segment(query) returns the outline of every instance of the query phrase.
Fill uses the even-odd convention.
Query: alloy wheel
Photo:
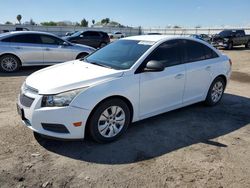
[[[106,138],[111,138],[115,136],[120,133],[123,128],[125,124],[125,120],[126,118],[124,110],[121,107],[117,106],[112,106],[110,107],[109,107],[102,112],[100,118],[99,116],[98,125],[98,130],[101,135]]]

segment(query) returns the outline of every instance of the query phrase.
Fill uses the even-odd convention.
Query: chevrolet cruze
[[[230,59],[205,42],[189,37],[173,37],[158,35],[149,35],[147,36],[137,36],[125,38],[112,43],[88,56],[84,59],[72,61],[46,68],[36,72],[28,77],[22,86],[17,105],[18,111],[23,121],[27,127],[40,134],[52,137],[67,139],[82,139],[89,133],[94,140],[100,142],[109,142],[115,140],[124,133],[131,122],[135,122],[162,113],[202,101],[211,106],[216,105],[221,99],[231,74],[231,63]]]

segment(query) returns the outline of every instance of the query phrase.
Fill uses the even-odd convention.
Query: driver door
[[[149,117],[153,115],[171,110],[177,108],[182,105],[182,101],[183,97],[186,73],[185,68],[185,64],[182,64],[182,49],[181,45],[180,40],[172,40],[166,42],[162,44],[153,51],[145,61],[145,63],[154,60],[162,62],[165,66],[165,70],[158,72],[141,72],[140,75],[140,117],[143,118]]]

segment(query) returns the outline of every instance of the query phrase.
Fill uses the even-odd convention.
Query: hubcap
[[[107,138],[110,138],[115,136],[121,131],[124,126],[125,122],[125,113],[121,107],[117,106],[112,106],[103,111],[98,121],[98,130],[101,135]]]
[[[219,101],[222,96],[224,88],[223,83],[220,81],[219,81],[215,83],[212,89],[211,95],[212,99],[213,102],[215,103]]]
[[[13,71],[17,68],[17,64],[18,64],[16,60],[12,57],[5,57],[4,59],[3,57],[1,64],[2,64],[2,68],[6,71],[10,71],[9,72]]]

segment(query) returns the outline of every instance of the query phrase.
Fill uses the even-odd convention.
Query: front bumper
[[[211,42],[211,45],[217,48],[218,47],[226,47],[229,45],[227,43],[221,42]]]
[[[83,139],[84,137],[85,128],[87,119],[91,111],[71,106],[63,107],[41,107],[42,96],[37,94],[29,93],[25,93],[24,95],[30,98],[34,99],[30,107],[25,106],[20,99],[20,94],[18,97],[18,103],[17,103],[19,115],[21,111],[21,117],[23,122],[27,127],[36,132],[40,134],[52,137],[64,139]],[[62,125],[69,131],[59,132],[55,129],[47,130],[44,128],[44,123],[46,126],[47,124],[55,126],[58,125]],[[77,127],[72,124],[76,122],[82,122],[81,126],[77,126]]]

